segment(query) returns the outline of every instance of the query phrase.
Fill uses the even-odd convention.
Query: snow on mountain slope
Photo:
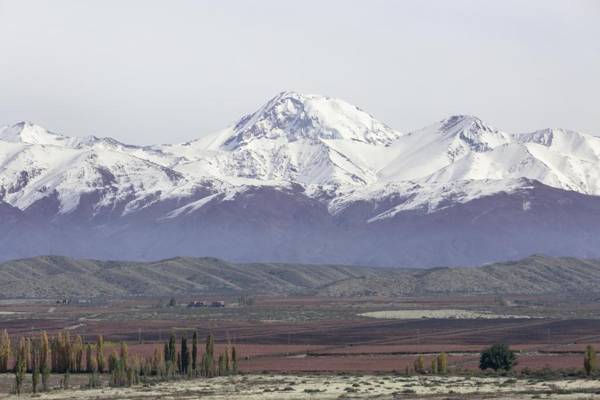
[[[560,183],[545,164],[530,153],[526,147],[516,143],[509,143],[497,147],[485,152],[471,152],[463,157],[428,176],[426,180],[430,182],[448,182],[464,180],[505,179],[513,179],[522,177],[539,180],[547,183],[552,182],[554,186]]]
[[[244,117],[232,127],[190,143],[156,147],[162,151],[189,160],[180,164],[176,169],[205,176],[226,177],[238,177],[261,180],[282,180],[296,182],[307,185],[323,185],[368,184],[376,181],[377,154],[386,153],[384,149],[402,135],[358,108],[338,99],[312,95],[303,95],[292,92],[283,92],[272,99],[257,111]]]
[[[407,181],[390,184],[386,183],[377,184],[362,188],[353,188],[341,194],[329,203],[329,211],[333,214],[338,214],[353,204],[364,201],[370,201],[376,204],[377,211],[367,222],[372,222],[392,217],[403,211],[418,211],[429,213],[453,206],[459,203],[466,203],[475,199],[492,195],[498,193],[514,193],[518,191],[531,188],[530,181],[526,179],[488,179],[453,181],[448,182],[416,183]],[[382,204],[390,202],[391,197],[392,206],[382,206]]]
[[[294,184],[300,185],[306,194],[323,202],[333,214],[339,213],[356,201],[376,203],[386,197],[387,210],[379,210],[370,220],[389,218],[405,210],[435,211],[454,203],[464,203],[480,197],[502,192],[511,193],[531,178],[553,187],[600,196],[600,138],[566,130],[550,129],[524,134],[509,134],[488,125],[476,117],[465,115],[453,116],[418,131],[404,134],[390,128],[363,111],[341,100],[321,96],[282,92],[254,112],[243,117],[231,127],[187,143],[149,146],[131,146],[110,138],[62,136],[28,122],[0,129],[0,199],[23,210],[46,198],[57,197],[59,213],[67,214],[80,207],[81,198],[93,196],[92,210],[112,208],[125,215],[139,211],[150,205],[170,202],[162,216],[172,218],[190,214],[217,200],[229,201],[247,187],[280,187],[289,189]]]
[[[45,198],[56,196],[59,201],[59,213],[63,214],[71,212],[77,207],[82,196],[95,193],[99,196],[94,208],[111,207],[120,202],[125,202],[125,210],[134,209],[150,199],[164,197],[173,192],[184,193],[190,188],[184,177],[178,173],[156,164],[118,151],[100,148],[73,148],[60,145],[45,145],[18,143],[0,143],[0,197],[5,201],[21,209],[26,209],[36,202]]]
[[[582,133],[560,129],[546,129],[531,133],[515,135],[517,141],[524,144],[532,155],[545,164],[556,178],[557,182],[548,185],[588,194],[596,195],[600,194],[600,138]]]
[[[391,147],[396,157],[378,173],[382,180],[392,182],[397,181],[422,179],[473,153],[485,153],[502,144],[510,143],[512,139],[510,135],[500,131],[484,123],[476,117],[460,115],[448,118],[416,132],[412,132],[398,139]]]

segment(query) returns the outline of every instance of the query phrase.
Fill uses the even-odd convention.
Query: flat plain
[[[508,390],[525,397],[550,393],[574,396],[578,386],[588,398],[600,389],[581,377],[584,347],[589,344],[600,347],[600,303],[569,296],[479,295],[454,295],[419,297],[324,297],[308,296],[256,296],[249,305],[242,305],[237,297],[217,296],[176,297],[177,305],[169,306],[170,298],[130,298],[57,304],[56,299],[5,299],[0,302],[0,329],[7,329],[13,337],[35,335],[44,329],[51,335],[63,329],[93,342],[100,333],[105,337],[108,353],[122,341],[128,342],[131,355],[149,355],[174,332],[178,337],[197,331],[201,338],[211,333],[215,336],[217,352],[231,342],[239,353],[242,376],[161,383],[126,389],[89,390],[78,392],[55,390],[41,398],[192,398],[200,394],[205,398],[266,398],[323,398],[375,396],[434,396],[445,392],[473,398],[484,392],[504,396]],[[481,374],[477,368],[481,349],[495,343],[507,343],[518,353],[519,362],[512,378]],[[427,367],[440,352],[448,353],[450,376],[414,375],[412,367],[417,357],[423,355]],[[225,301],[225,307],[187,307],[191,301],[218,301]],[[9,373],[0,379],[0,392],[10,392],[15,377]],[[85,387],[86,379],[74,373],[70,383],[74,388]],[[376,376],[384,383],[369,386]],[[393,318],[404,311],[403,318]]]

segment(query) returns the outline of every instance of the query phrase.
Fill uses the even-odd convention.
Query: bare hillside
[[[600,293],[600,261],[569,258],[556,258],[534,256],[518,261],[494,264],[473,268],[398,269],[332,265],[313,265],[266,263],[238,264],[212,258],[176,258],[152,262],[80,260],[55,256],[45,256],[0,263],[0,294],[6,298],[48,298],[68,296],[83,297],[161,296],[202,293],[279,295],[284,294],[314,294],[328,296],[411,296],[438,294],[482,294]]]

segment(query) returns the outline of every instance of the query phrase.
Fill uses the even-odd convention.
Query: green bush
[[[496,344],[485,350],[481,353],[479,366],[481,370],[492,369],[496,371],[500,370],[509,371],[517,364],[517,357],[514,351],[510,350],[507,344]]]

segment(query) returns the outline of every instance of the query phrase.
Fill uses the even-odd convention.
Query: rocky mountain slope
[[[540,253],[586,257],[600,256],[600,138],[563,129],[546,129],[530,133],[505,133],[470,115],[456,115],[414,132],[403,133],[390,128],[362,110],[339,99],[284,91],[228,128],[187,143],[146,146],[127,145],[110,138],[62,136],[28,122],[0,128],[0,259],[52,254],[89,258],[145,260],[178,256],[215,256],[234,261],[270,261],[395,266],[471,265]]]
[[[128,296],[187,296],[196,294],[259,295],[309,294],[327,296],[409,296],[459,294],[587,294],[600,293],[600,261],[536,256],[513,262],[488,265],[476,268],[398,269],[332,265],[314,265],[269,263],[237,264],[211,258],[176,258],[152,262],[82,260],[53,256],[46,256],[0,263],[0,295],[5,298],[119,297]]]

